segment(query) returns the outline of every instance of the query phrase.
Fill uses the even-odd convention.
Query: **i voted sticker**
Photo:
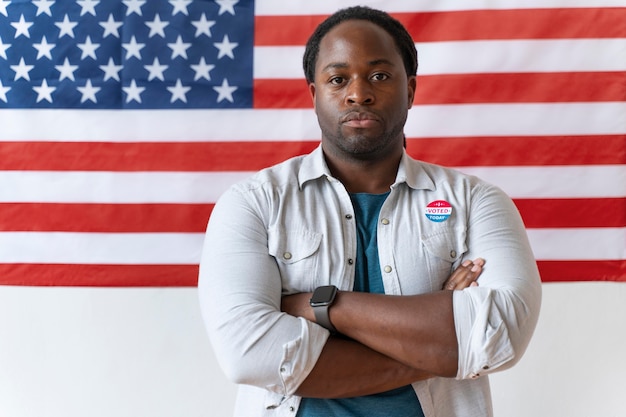
[[[441,222],[445,221],[449,218],[452,213],[452,206],[447,201],[443,200],[435,200],[428,204],[425,210],[425,213],[428,219],[434,222]]]

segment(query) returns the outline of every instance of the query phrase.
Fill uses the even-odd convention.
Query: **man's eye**
[[[336,85],[340,85],[343,81],[343,78],[341,77],[334,77],[330,79],[330,84]]]
[[[378,81],[383,81],[389,78],[387,74],[381,73],[377,73],[372,76],[372,79]]]

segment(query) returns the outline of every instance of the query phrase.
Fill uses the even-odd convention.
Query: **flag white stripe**
[[[320,15],[331,14],[341,8],[359,5],[365,5],[391,12],[400,12],[420,10],[425,11],[451,11],[474,10],[484,10],[486,5],[484,0],[465,0],[461,2],[457,0],[395,0],[391,1],[385,0],[318,0],[314,1],[306,0],[263,0],[255,3],[255,14],[271,16],[280,15],[297,15],[316,14]],[[600,7],[624,7],[623,0],[508,0],[503,2],[493,1],[489,2],[489,8],[494,9],[557,8]]]
[[[253,172],[116,172],[0,171],[0,202],[52,203],[213,203],[232,184],[249,176]],[[626,197],[626,165],[591,165],[585,166],[479,167],[461,167],[461,171],[477,176],[500,187],[513,198],[617,198]]]
[[[611,260],[624,259],[626,255],[626,228],[579,228],[577,229],[528,229],[527,233],[536,258],[540,260]]]
[[[205,142],[286,141],[319,140],[320,135],[316,117],[312,109],[290,109],[216,110],[120,111],[26,110],[0,109],[0,141],[118,142]],[[626,102],[600,102],[596,103],[550,103],[423,105],[415,106],[410,110],[405,132],[410,137],[491,136],[521,135],[528,136],[559,135],[597,135],[626,133]],[[120,133],[119,126],[128,126]],[[35,125],[31,120],[39,120]],[[450,123],[440,123],[447,119]]]
[[[418,75],[455,74],[559,72],[621,71],[626,70],[626,39],[565,39],[561,40],[492,40],[418,43],[419,68]],[[263,79],[303,79],[301,59],[305,47],[295,46],[260,46],[254,48],[254,78]],[[620,60],[615,57],[625,57]]]
[[[0,263],[61,263],[94,264],[199,264],[204,233],[77,233],[55,232],[2,232],[0,236]],[[626,228],[586,228],[584,229],[529,229],[528,233],[536,258],[540,260],[608,260],[621,259],[625,256]]]

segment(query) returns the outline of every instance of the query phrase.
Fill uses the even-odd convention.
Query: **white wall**
[[[218,417],[230,415],[235,393],[234,386],[226,381],[214,358],[201,322],[195,288],[171,289],[36,288],[0,287],[0,417]],[[600,283],[566,284],[544,284],[544,305],[536,335],[525,357],[516,368],[492,377],[496,415],[506,417],[551,416],[579,417],[598,416],[626,416],[623,378],[626,369],[626,283]]]

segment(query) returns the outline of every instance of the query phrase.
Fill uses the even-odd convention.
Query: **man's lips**
[[[342,124],[349,127],[364,128],[371,127],[380,123],[378,117],[372,113],[362,112],[353,112],[349,113],[341,119]]]

